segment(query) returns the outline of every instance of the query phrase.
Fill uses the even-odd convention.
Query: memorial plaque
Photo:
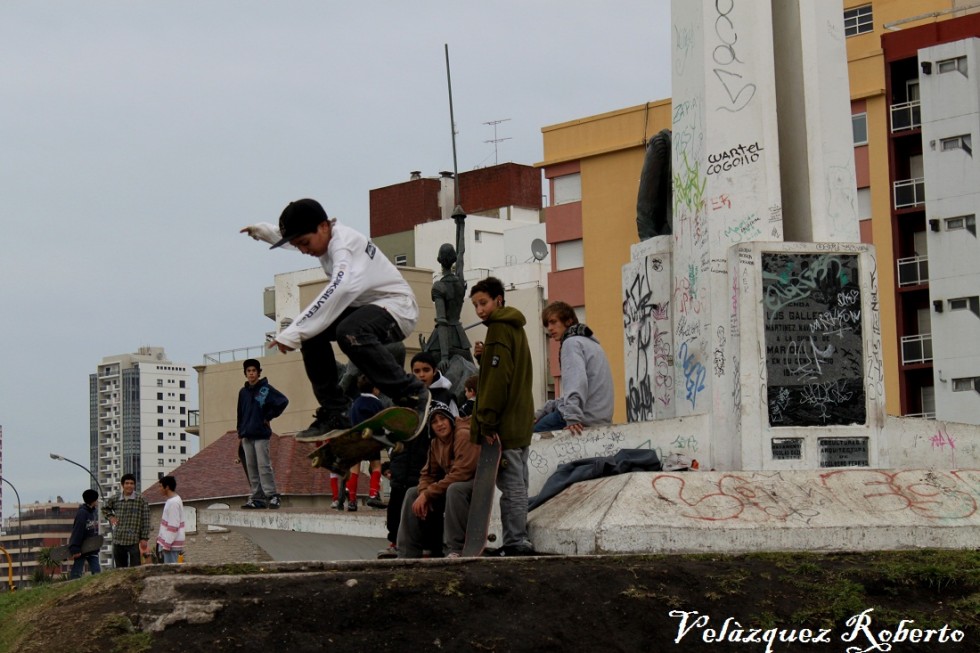
[[[762,252],[762,277],[768,413],[770,427],[865,424],[867,419],[864,374],[861,289],[859,283],[859,256],[854,254],[822,253]]]
[[[818,438],[819,467],[839,467],[868,466],[868,438]]]
[[[771,449],[773,460],[798,460],[802,459],[802,446],[803,442],[802,438],[775,438],[771,440]]]

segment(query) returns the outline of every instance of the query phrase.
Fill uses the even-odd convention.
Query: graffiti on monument
[[[763,299],[769,426],[820,426],[865,423],[867,416],[864,375],[861,290],[859,284],[858,256],[853,254],[822,253],[764,252],[762,256]]]

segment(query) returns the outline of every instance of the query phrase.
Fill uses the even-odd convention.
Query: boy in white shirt
[[[298,441],[316,441],[332,430],[350,427],[347,397],[339,386],[332,342],[336,341],[353,364],[398,405],[413,408],[420,413],[419,431],[427,425],[429,393],[421,382],[402,368],[384,345],[405,339],[412,331],[418,318],[418,307],[413,291],[397,269],[366,236],[329,218],[320,204],[313,199],[300,199],[289,204],[282,212],[278,229],[269,223],[253,224],[240,230],[253,238],[271,243],[273,248],[285,246],[317,258],[328,277],[326,288],[268,346],[277,348],[283,353],[300,348],[308,378],[320,407],[310,427],[295,434]]]

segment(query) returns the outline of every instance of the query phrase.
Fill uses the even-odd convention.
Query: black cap
[[[432,417],[437,414],[441,414],[446,417],[452,422],[455,420],[450,408],[446,403],[436,400],[432,400],[430,406],[429,420],[431,421]]]
[[[290,202],[283,211],[279,220],[279,227],[282,238],[270,248],[274,249],[300,236],[316,232],[321,223],[329,219],[321,204],[315,200],[306,198]]]
[[[259,373],[261,370],[261,366],[258,360],[253,358],[249,358],[243,362],[243,371],[247,371],[248,367],[255,367]]]

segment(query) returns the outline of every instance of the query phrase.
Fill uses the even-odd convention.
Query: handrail
[[[7,560],[8,566],[8,583],[10,587],[10,591],[16,591],[16,586],[13,579],[13,565],[12,558],[9,553],[4,547],[0,546],[0,551],[2,551],[5,556]],[[23,575],[23,560],[21,560],[21,575]]]

